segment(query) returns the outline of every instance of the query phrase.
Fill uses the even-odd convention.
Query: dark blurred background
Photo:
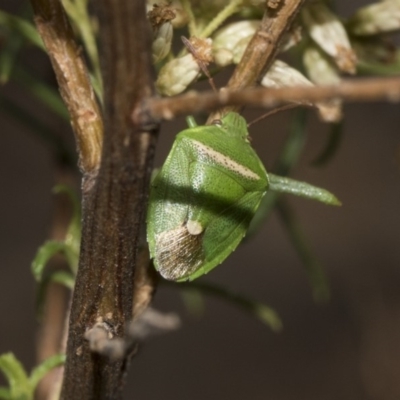
[[[327,304],[316,304],[303,267],[279,219],[274,213],[254,239],[241,246],[224,264],[202,279],[220,284],[271,306],[279,313],[284,325],[281,334],[274,333],[257,320],[223,301],[206,297],[204,315],[195,317],[185,310],[180,292],[160,286],[153,306],[163,311],[175,311],[181,315],[184,324],[180,330],[154,339],[142,346],[129,371],[126,397],[144,400],[161,399],[242,399],[311,400],[400,399],[400,135],[400,112],[398,104],[370,104],[346,105],[344,133],[341,148],[329,164],[321,169],[310,165],[326,145],[328,130],[311,111],[309,120],[308,139],[299,163],[292,174],[295,178],[325,187],[337,195],[343,203],[342,208],[333,208],[296,198],[288,199],[295,210],[312,248],[324,267],[330,283],[331,299]],[[35,340],[37,325],[35,318],[35,283],[29,268],[36,250],[49,236],[52,208],[52,188],[54,184],[54,164],[48,147],[25,126],[0,110],[1,219],[0,228],[0,352],[13,351],[30,370],[35,364]],[[252,127],[253,144],[266,166],[271,167],[282,147],[292,114],[282,113]],[[25,93],[22,86],[12,83],[1,88],[2,94],[16,99],[74,146],[70,128]],[[184,120],[164,124],[160,137],[156,164],[160,166],[171,145],[174,135],[185,126]],[[52,72],[45,57],[30,49],[24,56],[38,75],[52,81]],[[347,15],[364,2],[338,1],[340,11]],[[250,120],[261,114],[261,110],[246,110],[245,117]],[[16,9],[17,2],[8,1],[5,9]]]

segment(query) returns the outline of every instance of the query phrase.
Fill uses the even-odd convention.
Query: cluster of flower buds
[[[260,83],[266,87],[279,87],[321,85],[334,85],[340,82],[342,73],[353,74],[360,68],[369,63],[374,63],[380,67],[385,63],[400,63],[400,56],[393,44],[376,34],[400,29],[400,0],[383,0],[360,9],[345,23],[333,13],[325,0],[313,0],[306,3],[291,28],[285,35],[280,47],[280,53],[285,51],[301,42],[303,64],[307,77],[281,60],[276,60]],[[243,17],[249,9],[250,17],[216,28],[228,17],[224,13],[233,3],[227,0],[173,0],[163,3],[158,0],[148,0],[149,18],[154,31],[153,52],[153,60],[161,66],[156,84],[160,94],[169,96],[181,93],[198,78],[202,69],[212,61],[220,69],[240,62],[247,47],[260,25],[260,19],[255,19],[266,6],[274,8],[279,6],[281,0],[243,0],[236,12]],[[188,51],[165,63],[165,59],[170,53],[173,29],[187,25],[192,35]],[[315,104],[323,120],[332,122],[340,119],[342,103],[338,100]],[[226,16],[220,20],[221,13]]]

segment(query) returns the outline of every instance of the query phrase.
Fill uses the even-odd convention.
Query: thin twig
[[[169,120],[177,116],[214,110],[227,105],[241,106],[245,105],[269,108],[292,102],[306,101],[313,102],[324,101],[337,98],[345,101],[360,102],[386,101],[395,102],[400,102],[400,78],[373,78],[343,81],[340,85],[330,86],[307,87],[265,88],[250,88],[239,91],[226,91],[218,93],[208,92],[190,92],[186,94],[168,98],[158,99],[154,98],[148,101],[148,109],[153,117]]]
[[[279,1],[278,7],[270,8],[267,1],[265,11],[259,27],[249,43],[241,59],[227,85],[226,89],[232,91],[240,91],[253,86],[260,82],[274,60],[286,31],[290,28],[291,24],[305,0],[292,0],[290,1]],[[218,113],[211,114],[208,119],[209,122],[220,117],[220,114],[224,114],[229,111],[238,111],[243,104],[237,104],[231,103]]]
[[[44,43],[52,63],[56,76],[62,97],[69,111],[80,157],[79,163],[82,170],[87,173],[97,170],[100,163],[103,129],[101,113],[95,98],[86,67],[79,47],[75,42],[73,33],[60,1],[44,0],[31,0],[35,16],[35,23]]]
[[[266,72],[274,60],[279,48],[282,39],[303,4],[304,0],[292,0],[290,1],[280,1],[278,8],[271,8],[267,7],[257,31],[249,43],[240,62],[234,72],[227,85],[228,89],[237,91],[254,85],[261,80],[261,78]]]

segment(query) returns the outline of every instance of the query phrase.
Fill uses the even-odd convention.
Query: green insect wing
[[[251,220],[269,186],[268,176],[262,163],[248,141],[248,134],[246,122],[239,114],[230,112],[221,120],[212,125],[189,128],[178,134],[165,163],[151,184],[147,221],[147,238],[152,259],[156,268],[165,279],[177,281],[193,280],[208,272],[225,260],[236,248],[244,236]]]

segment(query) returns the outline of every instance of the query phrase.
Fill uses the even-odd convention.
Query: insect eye
[[[219,126],[217,127],[222,127],[222,121],[219,119],[215,119],[217,120],[213,120],[212,123],[214,125]]]

